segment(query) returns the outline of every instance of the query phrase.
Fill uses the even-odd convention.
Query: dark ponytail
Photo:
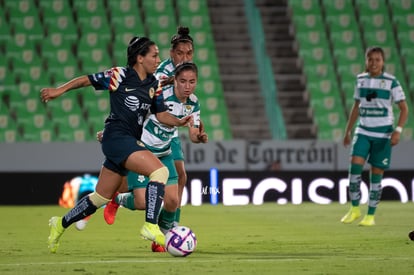
[[[179,26],[177,29],[177,34],[173,35],[171,39],[171,48],[174,49],[176,48],[179,43],[189,43],[193,44],[193,40],[191,36],[189,35],[190,31],[188,27]]]

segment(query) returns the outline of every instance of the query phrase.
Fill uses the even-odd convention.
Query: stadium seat
[[[143,10],[146,15],[145,22],[149,32],[149,36],[156,42],[159,47],[160,52],[160,56],[162,60],[169,57],[170,40],[172,35],[176,32],[177,24],[175,18],[173,6],[171,1],[165,0],[160,0],[156,1],[143,1],[142,6]]]
[[[5,13],[3,8],[0,5],[0,51],[3,55],[5,52],[5,46],[7,42],[10,38],[11,32],[10,26],[6,19]]]
[[[77,50],[77,57],[79,58],[80,62],[81,71],[86,74],[103,71],[113,66],[113,63],[109,53],[109,47],[110,39],[109,35],[102,35],[98,32],[83,33],[85,34],[80,38]]]
[[[80,27],[81,33],[91,31],[100,31],[104,36],[108,29],[109,29],[108,24],[106,17],[105,0],[86,0],[84,1],[73,1],[73,7],[77,20],[78,26]]]
[[[39,14],[37,7],[34,1],[30,0],[18,0],[14,1],[6,0],[4,4],[5,6],[5,10],[8,12],[10,20],[9,23],[12,31],[12,35],[22,35],[26,36],[28,40],[30,40],[35,43],[40,43],[44,35],[44,31],[40,21]]]
[[[141,11],[135,0],[124,0],[122,1],[108,1],[108,7],[110,15],[110,22],[114,32],[114,37],[112,42],[110,45],[110,51],[113,57],[116,66],[124,66],[126,63],[126,49],[133,36],[146,36],[144,24],[142,20]]]

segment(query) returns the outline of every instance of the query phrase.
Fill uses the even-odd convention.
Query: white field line
[[[173,258],[169,259],[142,259],[120,260],[106,260],[88,261],[74,261],[40,262],[33,262],[11,263],[0,263],[0,267],[13,266],[27,266],[50,265],[65,265],[88,264],[111,264],[134,263],[173,263],[178,261],[181,263],[215,263],[224,261],[223,259],[202,259],[180,258]],[[281,257],[279,258],[270,258],[260,259],[250,258],[234,259],[225,259],[225,261],[231,262],[273,262],[306,261],[316,261],[319,257],[294,258],[286,257]],[[356,258],[352,258],[352,262],[359,261],[374,261],[380,259],[375,257],[358,257]],[[412,260],[412,257],[400,257],[396,258],[392,258],[392,260],[407,261]]]

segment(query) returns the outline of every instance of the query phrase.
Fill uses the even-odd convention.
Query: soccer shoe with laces
[[[166,245],[165,244],[165,238],[164,234],[160,231],[159,227],[157,224],[153,224],[148,222],[145,222],[140,232],[141,236],[145,239],[153,241],[157,243],[162,246]]]
[[[152,242],[151,248],[152,252],[166,252],[165,247],[160,245],[155,242]]]
[[[104,211],[104,218],[107,224],[112,225],[115,221],[117,211],[120,205],[117,202],[116,204],[115,198],[119,193],[117,192],[109,203],[105,206]]]
[[[57,250],[59,246],[59,240],[61,236],[65,230],[62,225],[62,217],[58,217],[57,216],[53,217],[49,220],[50,234],[48,238],[48,247],[51,253],[56,253]]]
[[[363,219],[359,224],[361,226],[371,226],[375,225],[374,215],[366,215]]]
[[[345,216],[342,217],[341,222],[347,224],[351,223],[360,217],[361,215],[359,207],[352,207]]]

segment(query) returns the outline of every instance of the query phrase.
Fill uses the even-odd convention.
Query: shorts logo
[[[141,147],[145,147],[145,146],[141,141],[137,140],[137,145]]]
[[[137,89],[135,88],[127,88],[126,87],[125,92],[129,92],[134,91]]]

